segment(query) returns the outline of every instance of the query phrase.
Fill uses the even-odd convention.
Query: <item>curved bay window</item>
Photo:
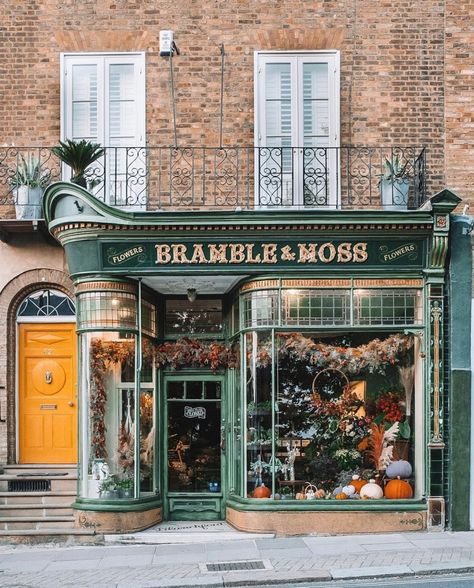
[[[423,436],[422,400],[422,369],[419,350],[419,339],[409,328],[417,325],[417,335],[422,325],[421,290],[413,289],[278,289],[244,292],[241,298],[246,387],[245,400],[245,452],[246,462],[243,496],[248,498],[354,500],[366,498],[403,499],[423,496],[423,465],[421,455]]]
[[[107,284],[101,284],[102,290],[78,292],[78,328],[80,332],[82,409],[81,416],[82,443],[81,448],[81,477],[80,498],[110,500],[137,498],[155,492],[154,471],[155,454],[154,441],[154,426],[155,412],[153,346],[149,337],[139,337],[138,299],[132,285],[124,284],[123,291],[118,291],[116,283],[113,291],[106,290]],[[141,330],[143,334],[156,336],[156,308],[150,303],[142,300],[141,317]]]

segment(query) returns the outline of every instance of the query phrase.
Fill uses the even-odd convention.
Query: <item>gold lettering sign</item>
[[[196,265],[209,264],[230,264],[234,265],[245,264],[274,264],[293,261],[299,264],[328,264],[334,262],[338,264],[351,263],[365,263],[368,259],[367,243],[363,242],[352,243],[346,242],[335,244],[329,241],[322,243],[297,243],[296,246],[287,244],[267,243],[256,244],[252,243],[224,243],[204,244],[200,243],[188,244],[179,243],[173,244],[155,244],[155,265],[173,264],[177,265],[188,264]]]

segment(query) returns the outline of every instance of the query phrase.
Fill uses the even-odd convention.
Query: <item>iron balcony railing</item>
[[[323,147],[106,147],[104,156],[88,168],[85,178],[89,191],[99,199],[115,207],[154,211],[226,210],[263,208],[273,210],[295,207],[306,209],[322,208],[337,209],[416,209],[426,200],[426,152],[424,148],[410,147],[349,147]],[[70,171],[45,147],[0,147],[0,203],[2,207],[21,204],[34,187],[43,187],[54,181],[69,179]],[[24,160],[36,170],[36,178],[29,178],[29,190],[20,190],[24,177]]]

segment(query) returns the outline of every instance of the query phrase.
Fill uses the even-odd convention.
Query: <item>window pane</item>
[[[246,293],[242,297],[244,320],[244,327],[259,326],[269,326],[278,324],[278,308],[277,304],[278,298],[278,292],[274,290],[264,290]]]
[[[286,290],[282,292],[282,324],[291,325],[313,326],[322,325],[350,325],[350,292],[346,290],[328,291],[330,290]]]
[[[96,332],[81,334],[81,352],[84,359],[81,374],[81,389],[84,393],[80,417],[85,437],[86,454],[81,455],[81,476],[80,493],[82,497],[115,500],[122,498],[133,498],[134,490],[134,472],[135,450],[134,435],[135,425],[134,388],[133,381],[127,384],[121,382],[125,364],[135,365],[135,338],[123,339],[119,332]]]
[[[271,465],[273,463],[272,448],[272,369],[271,358],[272,354],[270,333],[259,333],[253,332],[246,334],[245,340],[246,344],[247,368],[247,386],[246,390],[247,410],[246,445],[247,453],[247,472],[246,491],[248,496],[252,497],[255,491],[262,492],[260,488],[263,484],[266,488],[265,492],[269,494],[273,491]]]
[[[292,128],[291,103],[292,92],[291,85],[291,67],[290,63],[281,63],[279,64],[267,63],[265,71],[266,135],[267,139],[277,138],[281,141],[272,143],[277,146],[282,145],[283,137],[290,138],[289,145],[291,145]]]
[[[421,320],[421,296],[419,291],[413,290],[363,290],[362,289],[354,291],[354,324],[359,325],[387,325],[420,324]]]
[[[98,134],[98,122],[97,99],[98,94],[97,79],[97,65],[74,65],[72,68],[72,139],[84,139],[97,140]]]
[[[223,322],[222,309],[222,301],[218,299],[187,301],[189,300],[166,300],[166,333],[185,333],[189,334],[202,333],[217,333],[222,331]]]
[[[329,134],[328,63],[303,63],[303,124],[304,146],[309,146],[323,145],[327,144],[327,138]]]
[[[219,492],[221,485],[220,458],[220,401],[202,403],[198,401],[174,402],[171,399],[168,403],[168,490],[172,492]]]

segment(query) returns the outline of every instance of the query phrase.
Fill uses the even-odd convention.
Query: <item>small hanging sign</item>
[[[187,418],[193,418],[206,419],[206,408],[202,407],[197,407],[185,406],[184,409],[184,416]]]

